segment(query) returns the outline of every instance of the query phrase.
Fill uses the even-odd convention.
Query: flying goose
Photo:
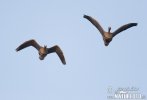
[[[104,31],[104,30],[99,23],[100,22],[98,22],[93,18],[91,16],[85,15],[83,17],[90,21],[100,32],[103,38],[103,39],[105,46],[108,46],[111,41],[112,41],[113,37],[117,35],[119,33],[131,27],[136,26],[137,26],[137,23],[129,23],[125,25],[122,26],[115,31],[114,32],[110,32],[111,28],[112,27],[108,27],[108,32]]]
[[[43,46],[40,46],[34,39],[30,39],[32,40],[29,40],[23,43],[17,48],[16,47],[16,51],[19,51],[27,47],[32,46],[38,50],[39,55],[39,59],[42,60],[47,56],[47,54],[53,53],[56,52],[56,53],[59,57],[63,64],[66,64],[66,62],[62,51],[58,45],[56,45],[50,48],[47,48],[47,46],[41,47]]]

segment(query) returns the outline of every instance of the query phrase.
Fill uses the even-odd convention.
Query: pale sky
[[[72,0],[7,0],[0,0],[0,29],[1,37],[0,41],[1,49],[0,56],[1,54],[0,71],[0,100],[112,100],[107,98],[108,94],[107,91],[110,86],[114,89],[129,87],[135,87],[139,88],[139,92],[147,96],[147,46],[146,42],[147,32],[147,1],[145,0]],[[64,53],[67,64],[63,65],[56,54],[50,54],[43,61],[39,60],[37,51],[33,47],[29,47],[19,52],[14,51],[20,44],[30,39],[34,39],[41,45],[46,45],[49,47],[56,45],[60,46]],[[98,30],[87,20],[82,17],[85,14],[89,15],[98,20],[105,30],[107,31],[109,26],[111,26],[113,31],[123,25],[132,22],[138,23],[138,27],[133,27],[121,33],[114,38],[107,48],[105,47],[101,36]]]

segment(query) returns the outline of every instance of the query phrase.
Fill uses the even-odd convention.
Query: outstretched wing
[[[98,21],[97,21],[93,18],[90,16],[86,15],[82,16],[87,19],[99,30],[103,37],[104,32],[105,32],[103,28],[101,26]]]
[[[36,48],[38,50],[39,50],[41,46],[34,40],[32,39],[33,40],[29,40],[23,43],[17,48],[16,47],[16,51],[18,51],[30,46],[32,46]]]
[[[48,48],[48,54],[51,53],[57,52],[56,53],[62,62],[63,64],[67,64],[66,63],[63,52],[62,51],[59,46],[56,45],[50,48]]]
[[[124,25],[119,28],[114,32],[113,33],[113,37],[117,35],[119,33],[125,30],[134,26],[137,26],[137,23],[131,23]]]

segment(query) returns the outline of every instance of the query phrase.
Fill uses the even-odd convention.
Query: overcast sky
[[[0,53],[1,57],[0,68],[0,100],[112,100],[107,98],[110,94],[107,93],[110,86],[114,91],[119,88],[134,87],[139,88],[138,92],[147,96],[147,78],[146,80],[147,72],[147,25],[147,0],[0,0],[0,44],[1,48]],[[39,60],[37,51],[33,47],[29,47],[19,52],[14,51],[18,46],[29,39],[35,39],[41,46],[46,45],[50,47],[57,45],[63,50],[67,64],[63,65],[58,57],[55,53],[49,55],[42,61]],[[113,31],[122,25],[132,22],[138,23],[138,27],[133,27],[121,33],[114,38],[107,48],[106,46],[105,48],[102,37],[97,29],[87,20],[82,17],[85,14],[89,15],[98,20],[105,30],[107,31],[109,26],[111,26]]]

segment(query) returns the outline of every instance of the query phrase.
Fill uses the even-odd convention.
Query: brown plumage
[[[63,64],[66,64],[66,62],[62,51],[59,46],[56,45],[50,48],[46,48],[48,47],[46,46],[43,47],[39,45],[36,41],[32,39],[33,40],[29,40],[21,44],[16,50],[17,51],[19,51],[27,47],[32,46],[38,50],[39,55],[39,59],[42,60],[47,56],[47,54],[53,53],[56,52],[56,53],[59,57]]]
[[[91,16],[85,15],[83,17],[90,21],[100,32],[103,38],[105,46],[108,46],[111,41],[112,41],[113,37],[117,35],[119,33],[125,30],[134,26],[137,26],[137,23],[129,23],[125,25],[122,26],[115,31],[114,32],[110,32],[111,28],[111,27],[108,28],[108,32],[105,32],[103,28],[101,26],[98,21],[97,21],[93,18]]]

